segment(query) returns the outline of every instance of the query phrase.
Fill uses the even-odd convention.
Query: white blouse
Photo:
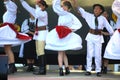
[[[39,7],[37,4],[35,9],[28,5],[28,3],[23,0],[24,1],[21,1],[23,7],[37,19],[38,19],[38,24],[37,22],[38,27],[41,26],[47,26],[48,24],[48,16],[47,11],[42,11],[40,7]]]
[[[10,0],[6,1],[4,3],[7,11],[4,13],[3,18],[3,23],[7,22],[12,23],[14,24],[16,19],[17,7],[17,5],[13,2]]]
[[[54,12],[58,14],[59,15],[58,24],[59,25],[66,26],[70,28],[70,29],[74,29],[75,31],[81,28],[82,26],[81,22],[78,20],[78,18],[71,13],[67,11],[63,10],[63,9],[60,5],[61,0],[53,0],[53,8]]]

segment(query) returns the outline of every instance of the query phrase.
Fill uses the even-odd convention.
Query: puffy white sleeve
[[[91,16],[91,14],[83,9],[84,8],[78,7],[78,10],[82,16],[82,17],[86,19],[90,17],[88,16]]]
[[[53,6],[52,6],[55,13],[57,13],[59,15],[63,15],[67,14],[67,11],[63,10],[63,8],[61,6],[61,0],[53,0]]]
[[[4,3],[6,7],[7,11],[14,13],[16,13],[17,9],[17,5],[13,2],[10,0],[6,1]]]
[[[109,23],[105,17],[103,17],[104,23],[104,25],[107,30],[110,34],[111,36],[114,32],[114,31],[112,27]]]
[[[35,17],[36,16],[35,13],[35,9],[30,6],[27,2],[23,0],[24,1],[21,1],[22,6],[31,14]]]
[[[21,27],[21,32],[24,33],[28,33],[29,32],[28,19],[25,19],[22,24]]]
[[[76,16],[72,15],[72,20],[73,18],[71,29],[73,29],[75,31],[81,28],[82,26],[81,22],[79,20]]]
[[[35,12],[36,16],[34,17],[39,18],[45,18],[47,14],[47,12],[46,11],[42,11],[40,7],[37,5],[36,4],[36,8]]]

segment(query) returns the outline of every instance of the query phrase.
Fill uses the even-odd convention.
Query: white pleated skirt
[[[118,30],[116,30],[108,43],[106,47],[105,54],[104,53],[104,58],[118,60],[120,60],[120,32],[119,34]]]
[[[50,31],[47,36],[46,40],[46,44],[45,49],[50,50],[58,51],[71,50],[80,50],[82,47],[82,41],[81,37],[77,34],[72,32],[66,36],[66,37],[61,39],[59,38],[57,33],[56,30],[57,29],[54,29]]]
[[[21,40],[17,38],[16,37],[16,33],[7,25],[3,27],[0,27],[0,47],[4,47],[4,45],[8,45],[17,46],[23,43],[30,41],[31,40]],[[28,34],[21,33],[20,34],[26,35]]]

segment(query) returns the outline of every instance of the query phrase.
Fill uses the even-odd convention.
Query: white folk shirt
[[[81,24],[79,20],[72,14],[71,13],[64,10],[63,9],[60,5],[61,0],[53,0],[53,5],[52,5],[54,12],[58,14],[59,18],[58,19],[58,26],[66,26],[74,31],[70,33],[65,37],[61,39],[59,38],[57,32],[56,33],[56,28],[52,29],[48,34],[46,40],[46,44],[45,49],[57,51],[61,51],[72,50],[80,50],[82,47],[82,40],[80,36],[77,34],[73,32],[81,28],[82,25]],[[75,44],[72,46],[70,45]]]
[[[60,4],[61,0],[53,0],[53,8],[54,12],[55,12],[59,15],[58,24],[58,25],[65,26],[69,27],[71,29],[75,30],[75,31],[81,28],[82,26],[81,22],[72,14],[69,12],[62,9],[64,8],[61,8]]]
[[[20,44],[30,41],[28,40],[23,40],[16,38],[16,34],[14,30],[9,27],[11,26],[7,25],[3,27],[0,27],[0,47],[4,47],[4,45],[8,45],[15,46],[22,45]],[[4,3],[6,7],[6,11],[7,10],[3,16],[3,23],[7,22],[8,23],[14,24],[16,20],[17,6],[15,3],[10,0],[8,0],[4,2]],[[20,34],[28,36],[29,35],[23,34],[25,33],[20,33]]]
[[[23,7],[37,19],[38,19],[38,25],[37,23],[38,28],[40,26],[47,26],[48,24],[48,16],[47,11],[42,11],[40,7],[39,7],[37,4],[35,9],[28,5],[29,4],[24,1],[22,1],[22,3]]]
[[[16,19],[17,7],[17,5],[13,2],[10,0],[6,1],[4,3],[7,11],[4,13],[3,18],[3,23],[7,22],[12,23],[14,24]]]
[[[43,26],[47,26],[48,24],[48,16],[47,11],[42,11],[40,7],[37,5],[36,4],[36,8],[31,8],[33,7],[29,6],[27,2],[23,1],[21,1],[22,6],[30,13],[36,18],[34,19],[38,19],[37,26],[39,27]],[[40,40],[44,41],[46,38],[46,36],[48,32],[48,30],[41,30],[43,31],[38,31],[38,33],[39,35],[34,35],[34,39],[36,40]],[[41,34],[42,35],[40,35],[40,34]]]
[[[91,29],[95,29],[95,20],[94,22],[95,18],[94,14],[92,14],[88,12],[86,12],[83,8],[79,7],[78,9],[80,12],[82,16],[86,21]],[[113,35],[113,31],[114,32],[112,28],[104,16],[100,16],[98,17],[98,21],[99,25],[98,23],[98,29],[103,29],[105,27],[111,35],[112,33]],[[88,41],[97,42],[103,43],[104,41],[103,36],[101,35],[96,35],[89,33],[88,33],[86,37],[87,42]]]

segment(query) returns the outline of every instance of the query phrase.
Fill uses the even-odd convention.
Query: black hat
[[[93,5],[93,9],[97,6],[99,6],[100,7],[102,11],[101,14],[105,11],[104,7],[100,4],[95,4]]]

